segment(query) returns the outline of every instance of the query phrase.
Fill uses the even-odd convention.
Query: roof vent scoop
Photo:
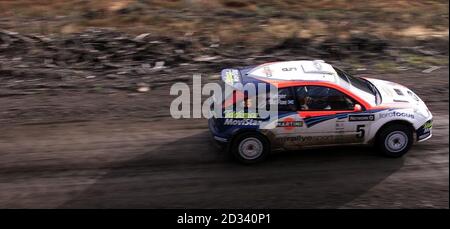
[[[304,63],[301,65],[304,72],[307,73],[330,74],[333,74],[334,72],[331,66],[327,64],[322,60],[315,60],[313,61]]]

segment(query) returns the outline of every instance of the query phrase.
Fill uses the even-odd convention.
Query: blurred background
[[[0,0],[0,175],[0,208],[111,207],[178,207],[209,208],[213,207],[342,208],[448,208],[448,69],[449,5],[447,0],[386,0],[370,1],[348,0],[188,0]],[[260,64],[274,60],[322,59],[358,76],[366,76],[398,82],[414,90],[428,105],[435,117],[433,138],[413,149],[405,159],[387,161],[364,149],[338,149],[280,154],[259,167],[243,167],[230,163],[209,144],[206,119],[173,120],[168,110],[173,97],[169,95],[170,86],[176,82],[190,82],[194,73],[201,73],[204,83],[218,80],[220,69]]]
[[[52,0],[29,1],[25,0],[16,1],[0,0],[1,12],[0,28],[32,37],[21,41],[38,47],[24,47],[15,41],[6,31],[2,31],[2,56],[10,57],[19,52],[27,52],[28,56],[40,55],[39,51],[45,51],[45,63],[60,66],[66,64],[71,66],[82,61],[101,61],[100,56],[111,62],[140,61],[145,58],[151,65],[159,59],[170,64],[176,64],[198,60],[211,61],[228,57],[243,59],[250,57],[262,59],[267,55],[272,59],[287,55],[298,57],[324,58],[328,60],[339,60],[346,58],[345,62],[357,68],[373,64],[375,70],[397,70],[407,68],[426,68],[430,66],[448,64],[448,1],[439,1],[421,0],[415,1],[397,0],[363,1],[341,0],[333,1],[327,0],[307,1],[285,0],[278,1],[274,0],[253,1],[229,0],[102,0],[95,1],[75,0],[62,1]],[[39,50],[53,44],[58,50],[63,46],[69,48],[68,53],[75,55],[70,61],[65,59],[70,57],[53,53],[49,50]],[[111,57],[106,54],[114,54],[114,48],[120,49],[120,57]],[[379,59],[377,63],[367,63],[365,59],[370,57]],[[143,45],[137,41],[153,41],[153,46]],[[160,42],[169,47],[161,51],[157,46]],[[151,56],[149,52],[155,52],[159,57]],[[30,48],[36,48],[35,53],[31,53]],[[61,39],[62,44],[52,40]]]

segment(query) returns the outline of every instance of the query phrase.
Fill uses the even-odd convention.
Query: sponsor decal
[[[422,126],[426,129],[431,129],[433,124],[432,125],[432,121],[429,121]]]
[[[261,120],[247,119],[237,119],[239,120],[229,118],[227,119],[225,119],[224,125],[228,125],[245,126],[258,126],[262,122]]]
[[[369,114],[367,115],[349,115],[349,120],[350,122],[355,121],[373,121],[375,120],[375,116],[373,114]]]
[[[345,123],[341,121],[336,121],[336,123],[335,127],[336,131],[343,131],[345,128]]]
[[[295,120],[292,118],[288,117],[281,121],[278,121],[277,123],[277,127],[281,127],[287,130],[291,130],[295,128],[296,127],[302,127],[303,125],[303,121],[299,121]]]
[[[241,81],[240,80],[239,75],[239,71],[235,69],[230,69],[225,72],[225,76],[224,81],[229,84],[233,84],[233,83]]]
[[[224,113],[225,118],[241,118],[250,119],[254,119],[259,117],[258,113],[248,112],[241,111],[239,112],[229,111],[225,111],[225,115]]]
[[[277,127],[302,127],[303,125],[303,121],[280,121],[279,123],[278,121]]]
[[[281,137],[276,139],[281,143],[289,142],[302,143],[309,143],[318,142],[329,141],[334,137],[332,136],[292,136],[288,137]]]
[[[294,105],[295,101],[293,100],[283,100],[279,99],[277,104],[280,105]]]
[[[432,120],[431,120],[429,121],[428,121],[423,125],[415,132],[417,132],[417,136],[418,140],[421,140],[431,135],[432,124]]]
[[[306,118],[304,120],[307,127],[311,127],[319,123],[330,120],[336,118],[337,118],[337,120],[343,119],[347,120],[347,117],[351,114],[347,113],[340,113],[338,114],[328,115],[318,116]],[[376,113],[387,109],[376,109],[378,110],[366,111],[366,113],[372,113],[370,114]],[[353,112],[352,114],[354,114]]]
[[[264,66],[266,67],[263,67],[263,71],[267,78],[268,77],[272,77],[272,71],[271,70],[268,66]]]
[[[431,130],[427,131],[427,132],[422,134],[418,136],[418,140],[420,140],[424,139],[429,136],[431,135]]]
[[[380,114],[380,118],[384,118],[397,117],[402,117],[414,119],[414,115],[412,114],[401,112],[393,111],[395,112],[383,113],[385,114]]]
[[[297,71],[297,68],[293,67],[288,67],[290,68],[282,68],[282,71]]]

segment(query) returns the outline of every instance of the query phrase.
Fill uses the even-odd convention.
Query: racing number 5
[[[363,138],[365,134],[365,129],[364,131],[365,125],[357,125],[356,132],[357,132],[359,133],[355,136],[358,138]]]

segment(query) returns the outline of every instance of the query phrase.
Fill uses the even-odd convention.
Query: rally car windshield
[[[334,68],[335,70],[340,79],[340,83],[344,88],[348,88],[357,95],[362,98],[366,101],[373,105],[377,105],[381,102],[381,98],[379,93],[375,86],[373,85],[368,81],[362,78],[352,76],[349,74],[335,67]]]

